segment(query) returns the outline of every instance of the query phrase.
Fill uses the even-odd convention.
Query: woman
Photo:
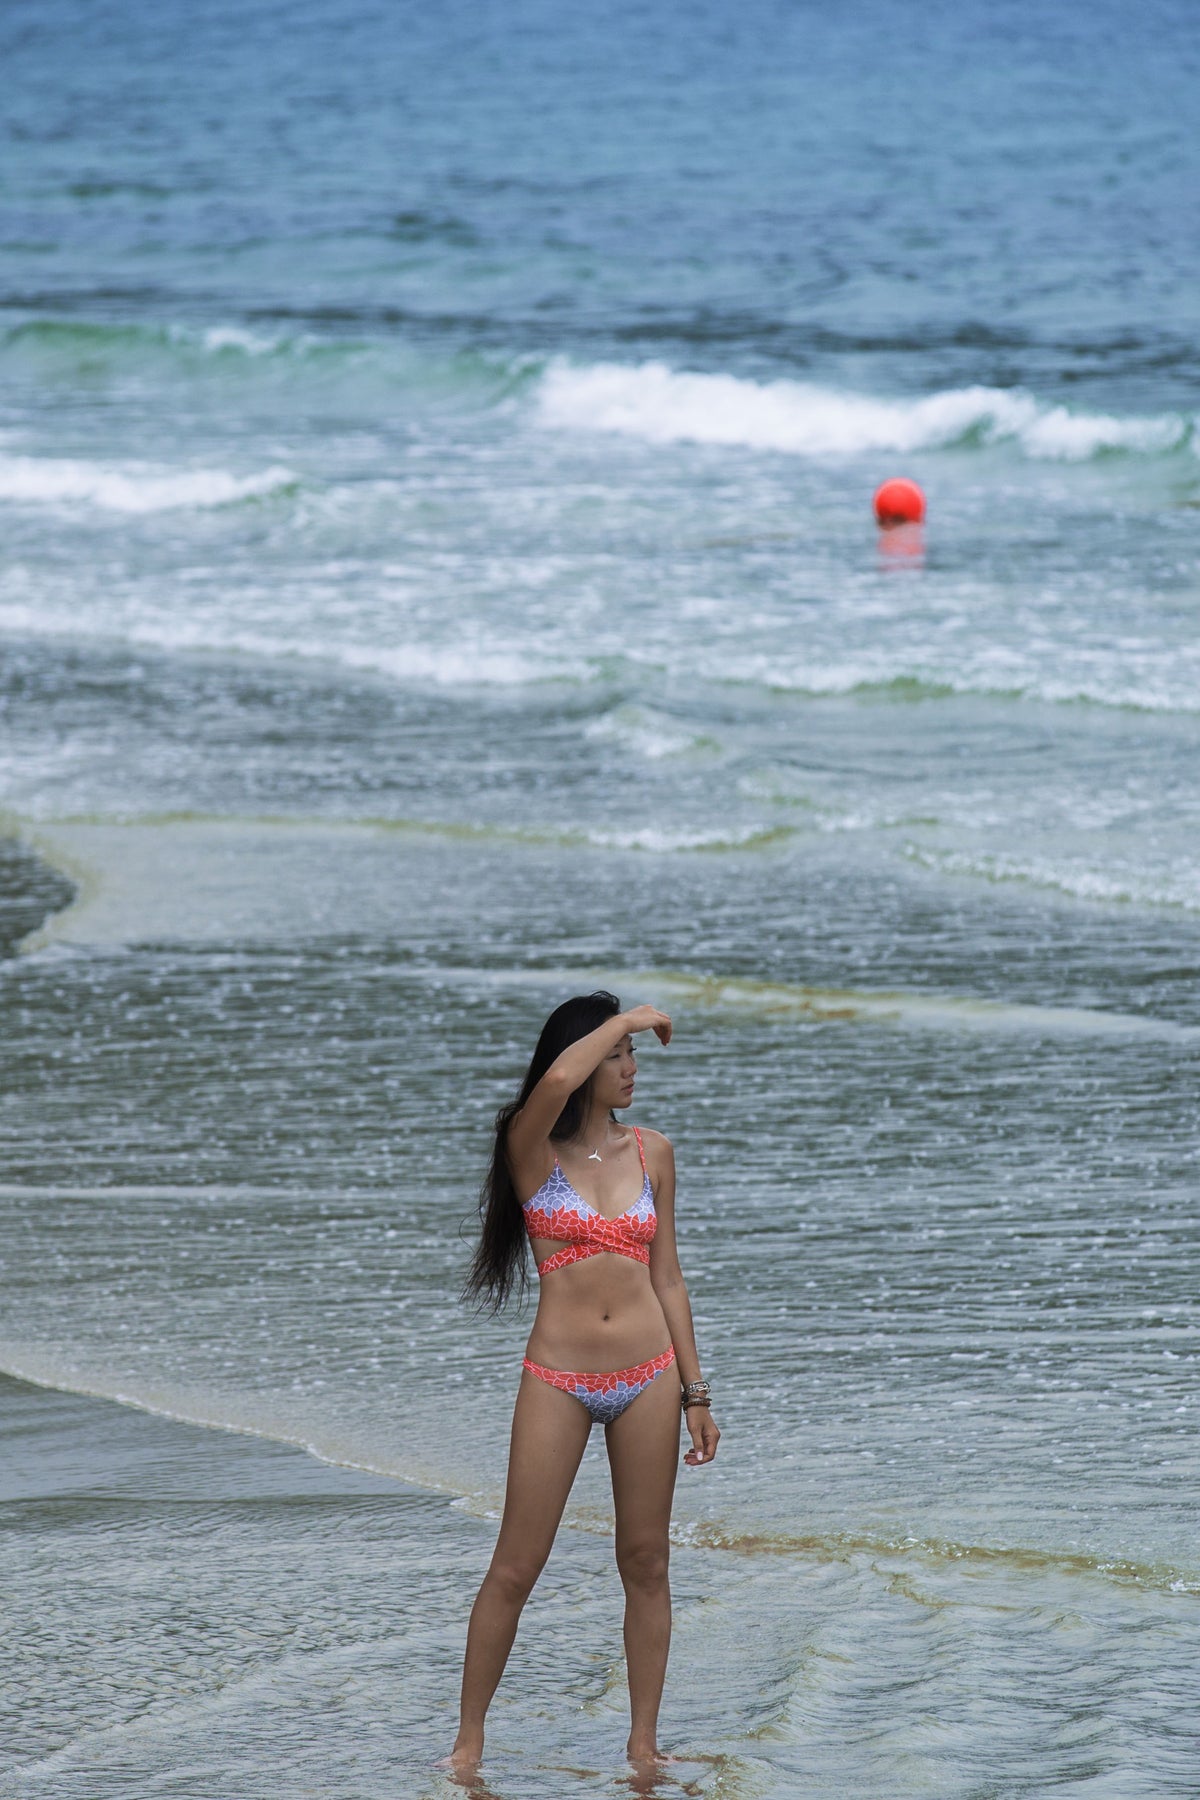
[[[673,1031],[668,1016],[647,1004],[623,1012],[615,995],[600,992],[566,1001],[547,1019],[518,1097],[498,1113],[493,1158],[481,1199],[482,1232],[466,1291],[500,1306],[525,1280],[524,1239],[530,1237],[541,1289],[514,1412],[504,1514],[494,1555],[471,1614],[464,1668],[460,1730],[449,1763],[460,1771],[472,1771],[482,1756],[485,1714],[507,1661],[523,1606],[545,1564],[593,1423],[604,1423],[616,1513],[616,1558],[626,1597],[624,1638],[631,1704],[629,1758],[637,1764],[657,1759],[657,1722],[669,1645],[668,1529],[678,1452],[680,1405],[693,1443],[684,1460],[692,1467],[712,1461],[719,1437],[700,1370],[689,1303],[674,1243],[674,1151],[664,1135],[621,1125],[614,1114],[631,1103],[636,1072],[632,1037],[651,1029],[665,1046]]]

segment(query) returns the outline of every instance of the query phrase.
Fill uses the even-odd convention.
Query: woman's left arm
[[[657,1218],[657,1230],[651,1242],[649,1268],[652,1286],[661,1304],[676,1353],[676,1362],[682,1386],[702,1378],[688,1293],[678,1258],[675,1227],[675,1169],[673,1148],[669,1140],[657,1132],[642,1134],[652,1139],[649,1163]],[[692,1467],[713,1460],[721,1434],[707,1406],[695,1405],[685,1411],[684,1420],[692,1440],[692,1447],[683,1460]]]

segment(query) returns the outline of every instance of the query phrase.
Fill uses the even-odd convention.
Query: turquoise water
[[[489,1123],[555,1001],[599,981],[673,1012],[676,1041],[644,1053],[637,1114],[677,1142],[683,1251],[725,1441],[716,1466],[682,1473],[675,1515],[677,1630],[663,1741],[686,1757],[662,1789],[726,1797],[1136,1797],[1196,1792],[1196,1258],[1200,379],[1194,332],[1195,35],[1185,8],[924,6],[904,29],[882,8],[602,9],[213,5],[193,17],[56,4],[5,12],[0,236],[0,978],[6,1076],[0,1112],[0,1417],[6,1521],[3,1788],[15,1796],[438,1796],[467,1611],[493,1535],[525,1319],[475,1320],[457,1302]],[[497,1797],[620,1793],[623,1677],[605,1469],[596,1443],[495,1712],[487,1779]],[[916,542],[874,531],[870,494],[891,473],[922,481],[930,519]]]

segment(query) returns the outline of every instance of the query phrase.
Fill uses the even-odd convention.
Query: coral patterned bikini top
[[[552,1172],[541,1188],[522,1206],[529,1237],[561,1241],[565,1246],[537,1265],[539,1277],[583,1259],[606,1252],[623,1255],[645,1264],[649,1262],[649,1246],[658,1226],[640,1131],[634,1127],[643,1173],[643,1184],[637,1200],[611,1221],[578,1194],[562,1170],[556,1156]]]

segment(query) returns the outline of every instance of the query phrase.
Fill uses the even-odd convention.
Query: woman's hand
[[[721,1434],[707,1406],[693,1406],[687,1410],[684,1416],[686,1425],[692,1440],[692,1448],[684,1456],[684,1463],[694,1467],[711,1461],[715,1455]]]
[[[670,1043],[672,1032],[672,1025],[669,1016],[648,1004],[643,1004],[632,1009],[625,1013],[624,1020],[631,1035],[648,1029],[652,1030],[664,1046]]]

